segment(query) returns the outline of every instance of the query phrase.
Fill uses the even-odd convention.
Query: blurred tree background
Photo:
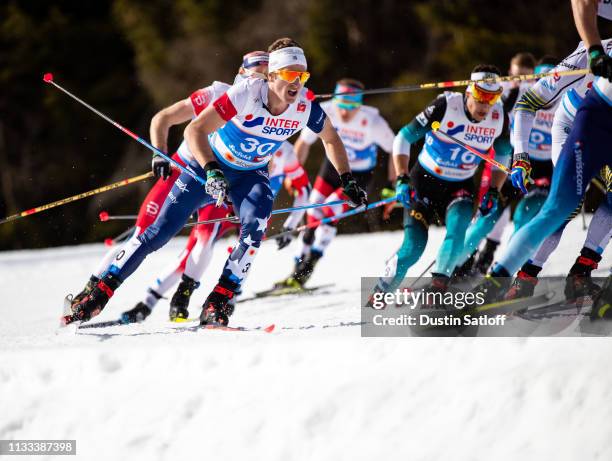
[[[97,2],[5,0],[0,8],[0,217],[148,171],[151,156],[148,150],[60,92],[42,83],[42,73],[53,72],[58,82],[118,122],[148,139],[148,122],[157,110],[216,80],[231,82],[245,52],[265,48],[277,37],[292,36],[306,49],[312,74],[308,86],[317,92],[329,92],[338,78],[349,76],[364,81],[368,88],[422,82],[465,78],[477,62],[495,63],[505,72],[512,56],[518,51],[530,51],[537,57],[549,53],[560,59],[574,50],[579,39],[571,16],[570,3],[556,0],[497,2],[475,0],[409,1],[255,0],[118,0]],[[91,242],[122,232],[130,224],[121,222],[97,223],[97,214],[103,209],[115,214],[134,213],[152,182],[145,181],[0,226],[0,249],[18,249]],[[378,107],[396,131],[437,94],[430,91],[368,97],[365,102]],[[318,144],[306,164],[313,179],[323,154]],[[172,131],[170,147],[176,148],[182,136],[182,128]],[[611,36],[611,23],[600,23],[602,36]],[[384,184],[384,157],[383,153],[377,186]],[[341,227],[348,232],[356,225],[348,221]]]

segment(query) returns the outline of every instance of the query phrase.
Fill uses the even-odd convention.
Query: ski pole
[[[423,278],[423,277],[431,268],[435,264],[436,260],[435,258],[422,272],[409,286],[409,288],[412,288],[419,280]]]
[[[510,170],[504,165],[490,157],[484,154],[472,147],[468,145],[451,135],[440,129],[440,122],[434,121],[432,124],[432,128],[434,132],[441,134],[453,142],[461,146],[472,153],[478,157],[495,166],[506,173],[510,175]]]
[[[109,247],[115,244],[121,243],[129,236],[133,233],[135,226],[131,226],[131,227],[127,229],[120,234],[114,238],[106,238],[104,241],[105,246]]]
[[[0,224],[8,222],[46,210],[56,207],[100,193],[115,189],[126,185],[146,179],[153,176],[153,172],[148,172],[148,173],[126,179],[86,192],[63,199],[44,205],[33,208],[7,217],[0,219]]]
[[[511,81],[522,81],[543,78],[549,76],[562,76],[583,75],[589,73],[589,69],[578,69],[573,70],[534,74],[530,74],[511,76],[506,76],[476,80],[467,80],[447,81],[431,83],[416,84],[394,87],[387,87],[360,91],[356,90],[334,93],[312,95],[317,98],[333,98],[331,97],[347,94],[361,94],[365,95],[376,94],[383,94],[405,92],[435,89],[443,89],[467,86],[473,83],[481,82],[488,83]]]
[[[310,223],[303,225],[291,230],[288,230],[266,237],[265,240],[275,239],[275,238],[294,233],[298,233],[309,228],[315,227],[319,225],[324,224],[358,214],[362,212],[370,210],[391,202],[396,201],[396,197],[394,196],[370,204],[366,207],[360,206],[354,209]]]
[[[46,73],[43,77],[44,81],[52,85],[92,111],[93,112],[135,140],[154,152],[158,155],[171,163],[180,170],[188,174],[202,185],[206,185],[206,181],[200,177],[189,167],[185,167],[165,153],[131,131],[127,129],[73,94],[55,82],[51,73]]]
[[[137,215],[109,215],[107,211],[103,211],[98,214],[100,222],[105,222],[111,220],[133,220],[137,218]]]
[[[331,206],[340,205],[347,202],[344,200],[338,200],[325,203],[311,204],[302,206],[273,210],[270,215],[273,215],[287,213],[300,210]],[[226,221],[235,222],[235,223],[239,222],[239,218],[236,216],[228,216],[221,218],[217,218],[209,220],[195,222],[186,224],[185,228],[186,227],[202,224],[207,224]]]

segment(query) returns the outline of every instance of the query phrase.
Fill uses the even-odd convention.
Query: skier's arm
[[[396,176],[400,176],[408,173],[408,169],[411,145],[421,139],[430,131],[433,122],[442,120],[446,110],[446,99],[443,93],[432,102],[408,124],[403,127],[395,137],[393,144],[393,163],[395,167]]]
[[[503,98],[503,108],[506,113],[510,113],[514,107],[517,101],[519,92],[519,86],[511,88],[508,92]]]
[[[493,146],[495,153],[495,159],[500,163],[507,166],[510,164],[513,149],[510,140],[510,131],[508,114],[504,113],[504,123],[501,135],[495,139]],[[491,175],[491,186],[499,190],[500,190],[507,177],[507,173],[494,165],[493,164]]]
[[[191,99],[187,98],[171,105],[161,110],[155,114],[151,121],[150,128],[150,138],[152,144],[164,152],[168,152],[167,142],[168,138],[168,134],[170,127],[184,123],[190,120],[193,115],[193,111],[190,100]]]
[[[393,147],[395,135],[394,134],[386,120],[382,116],[378,115],[374,120],[374,142],[384,151],[391,156],[393,152]],[[395,178],[395,170],[392,159],[389,157],[387,164],[387,178],[391,183]]]
[[[223,126],[231,117],[227,120],[221,116],[217,107],[219,102],[223,97],[202,111],[199,116],[192,121],[186,128],[184,132],[184,137],[190,150],[194,156],[199,165],[204,168],[207,163],[215,161],[215,157],[209,144],[207,136]]]
[[[601,39],[597,25],[597,18],[598,0],[571,0],[575,24],[581,38],[584,42],[587,49],[594,45],[601,45]]]

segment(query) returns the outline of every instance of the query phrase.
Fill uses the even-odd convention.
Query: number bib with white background
[[[501,102],[496,103],[490,110],[486,118],[480,122],[473,122],[469,120],[465,112],[464,101],[464,95],[456,92],[444,92],[447,104],[444,116],[440,122],[442,130],[484,154],[490,149],[496,138],[502,134],[504,123],[504,112]],[[464,148],[446,139],[443,135],[431,131],[426,134],[424,146],[418,158],[419,163],[430,173],[439,178],[450,181],[462,181],[474,175],[481,159]]]
[[[272,115],[266,107],[268,94],[268,83],[263,79],[249,78],[236,84],[213,103],[217,111],[227,122],[223,127],[209,135],[209,142],[214,153],[219,160],[231,167],[240,170],[252,170],[264,167],[284,141],[307,126],[317,134],[321,131],[326,117],[318,103],[309,101],[306,97],[307,89],[303,87],[296,101],[292,104],[280,115]]]

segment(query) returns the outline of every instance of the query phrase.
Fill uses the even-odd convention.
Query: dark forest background
[[[579,38],[573,24],[569,0],[509,1],[413,1],[261,0],[257,1],[211,0],[20,1],[4,0],[0,6],[0,217],[149,171],[151,152],[41,80],[44,72],[54,72],[56,81],[118,122],[148,139],[148,123],[155,112],[214,80],[231,82],[244,52],[264,48],[277,37],[292,36],[306,49],[312,76],[307,85],[318,93],[332,91],[335,79],[347,76],[363,80],[368,88],[422,82],[465,78],[477,62],[494,63],[507,72],[510,58],[518,51],[531,51],[537,57],[549,53],[561,59],[575,49]],[[130,223],[96,221],[101,209],[116,214],[135,213],[152,181],[145,181],[0,226],[0,250],[94,242],[123,231]],[[365,102],[378,107],[396,131],[436,95],[435,91],[368,97]],[[319,145],[311,154],[307,166],[313,178],[323,153]],[[182,128],[172,131],[170,146],[177,147],[182,134]],[[601,23],[602,36],[611,36],[610,24]],[[376,185],[384,184],[384,161]],[[347,220],[343,230],[350,231],[356,224]],[[376,228],[380,220],[370,217],[370,226]],[[278,206],[289,202],[286,196]]]

